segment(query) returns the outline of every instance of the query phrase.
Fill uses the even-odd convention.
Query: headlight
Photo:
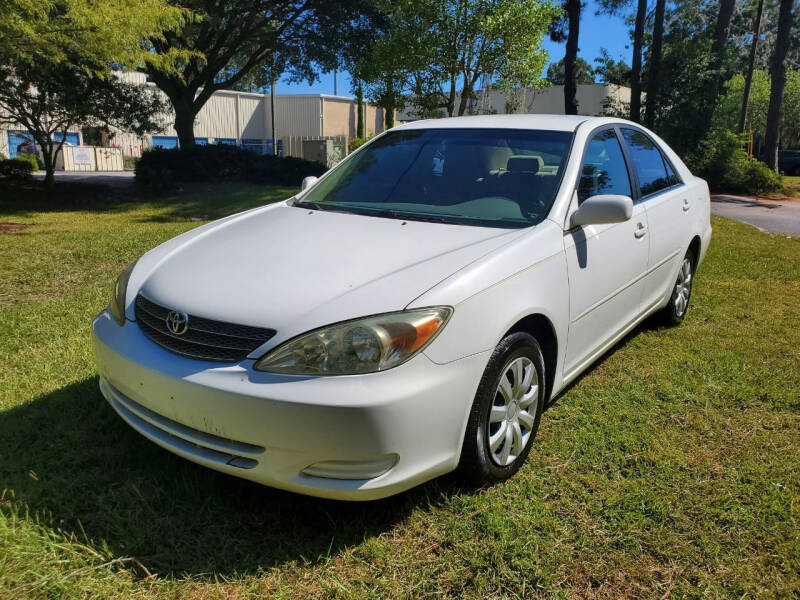
[[[435,337],[452,313],[452,309],[448,307],[434,307],[385,314],[336,324],[304,334],[287,342],[268,353],[255,364],[256,369],[269,372],[299,375],[341,375],[367,373],[381,371],[400,365],[425,348]]]
[[[130,276],[135,266],[137,261],[132,261],[122,272],[118,277],[113,288],[110,301],[110,309],[113,317],[119,325],[124,325],[125,319],[125,303],[128,284]]]

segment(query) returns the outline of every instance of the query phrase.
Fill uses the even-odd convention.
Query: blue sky
[[[627,63],[631,62],[628,31],[623,18],[604,15],[596,16],[597,4],[594,0],[588,0],[581,19],[579,40],[580,56],[593,65],[593,60],[600,55],[601,48],[606,48],[613,59],[617,60],[624,58]],[[276,86],[276,92],[280,94],[322,93],[334,94],[334,79],[332,73],[320,74],[319,80],[311,85],[305,83],[293,84],[281,80]],[[547,39],[544,46],[549,51],[551,63],[562,59],[564,52],[564,44],[556,44]],[[338,91],[340,95],[350,95],[350,78],[346,72],[338,72]]]

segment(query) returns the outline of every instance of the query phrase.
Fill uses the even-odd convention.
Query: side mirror
[[[572,214],[571,226],[580,226],[598,224],[616,223],[625,221],[631,218],[633,210],[633,202],[630,196],[616,195],[596,195],[588,198],[581,204],[577,211]]]
[[[314,176],[307,176],[302,180],[301,187],[301,191],[304,191],[313,185],[318,179],[318,177]]]

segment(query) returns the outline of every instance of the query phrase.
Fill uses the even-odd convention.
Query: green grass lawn
[[[62,202],[40,200],[36,194],[0,189],[0,222],[29,225],[20,231],[0,233],[0,598],[522,598],[798,598],[800,584],[800,240],[762,234],[752,227],[717,218],[709,256],[697,275],[691,309],[682,327],[668,330],[646,322],[568,389],[547,411],[528,463],[513,480],[483,491],[462,490],[447,477],[394,498],[367,504],[344,504],[291,495],[225,476],[179,459],[143,439],[120,420],[99,394],[90,344],[89,321],[105,305],[116,273],[144,251],[210,218],[289,196],[292,190],[225,185],[144,203],[128,196],[113,202],[76,193]]]

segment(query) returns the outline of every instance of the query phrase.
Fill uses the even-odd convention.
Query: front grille
[[[154,342],[168,350],[187,357],[204,360],[231,362],[238,362],[275,335],[275,330],[230,323],[189,315],[189,323],[187,331],[181,335],[174,334],[167,329],[166,318],[171,309],[158,305],[139,294],[136,299],[135,308],[136,319],[142,331]]]

